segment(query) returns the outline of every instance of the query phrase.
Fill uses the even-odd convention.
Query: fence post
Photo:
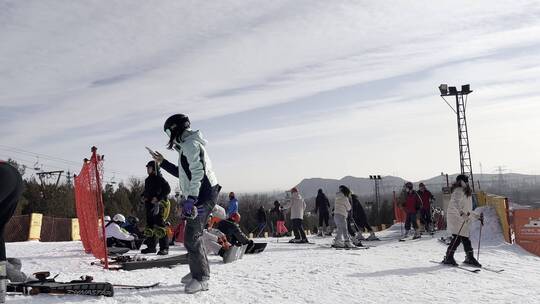
[[[71,240],[74,241],[79,241],[82,239],[80,238],[79,223],[78,218],[74,218],[72,219],[71,220]]]
[[[38,213],[32,213],[30,217],[30,225],[29,229],[28,240],[40,240],[42,222],[43,218],[43,215]]]

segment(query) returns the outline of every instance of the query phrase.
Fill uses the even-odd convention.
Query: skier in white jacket
[[[469,237],[470,233],[469,229],[470,221],[475,218],[480,220],[483,225],[483,214],[478,214],[472,210],[472,190],[468,183],[468,177],[465,175],[458,175],[455,182],[452,186],[452,192],[447,211],[447,229],[452,235],[452,239],[446,253],[443,263],[446,264],[456,266],[458,265],[454,258],[454,254],[458,246],[463,243],[466,255],[465,263],[477,267],[481,267],[481,265],[474,257],[473,249]]]
[[[291,189],[291,199],[283,205],[285,209],[290,209],[290,214],[293,227],[293,232],[295,237],[288,242],[293,243],[307,243],[309,242],[306,236],[303,226],[303,220],[304,212],[306,208],[306,204],[304,200],[300,194],[299,195],[298,189],[295,187]]]
[[[350,241],[350,237],[348,232],[347,223],[347,219],[349,212],[352,208],[349,199],[351,195],[351,192],[349,188],[343,185],[339,185],[339,190],[336,194],[334,210],[334,219],[337,229],[337,233],[334,242],[333,247],[340,248],[351,248],[355,247]]]

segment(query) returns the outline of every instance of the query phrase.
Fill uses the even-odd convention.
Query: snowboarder
[[[179,154],[178,166],[168,162],[158,151],[151,154],[164,170],[179,178],[180,187],[185,197],[182,203],[182,215],[186,218],[185,235],[184,245],[188,252],[190,273],[183,277],[181,282],[185,284],[185,293],[193,293],[208,290],[209,286],[210,271],[205,249],[201,237],[209,215],[216,203],[221,188],[213,171],[210,159],[205,147],[207,141],[203,139],[201,132],[192,130],[189,118],[182,114],[175,114],[166,120],[164,126],[164,132],[169,136],[168,149],[175,149]]]
[[[106,240],[108,247],[117,247],[133,249],[138,249],[142,243],[137,236],[129,233],[129,232],[120,226],[125,223],[125,217],[121,214],[116,214],[111,221],[110,216],[104,216]]]
[[[289,241],[291,243],[307,243],[309,242],[306,236],[303,225],[303,218],[306,205],[305,201],[299,193],[297,188],[295,187],[291,189],[291,197],[289,201],[285,205],[284,209],[290,209],[290,214],[293,227],[294,238]]]
[[[318,213],[319,219],[318,232],[318,236],[322,236],[325,234],[331,237],[331,229],[329,225],[329,214],[330,204],[328,199],[326,195],[324,194],[322,189],[318,189],[318,193],[316,199],[315,213]],[[326,233],[325,229],[326,227]]]
[[[262,233],[263,233],[266,226],[267,219],[266,214],[266,212],[263,206],[260,206],[260,207],[257,212],[257,221],[258,225],[257,230],[258,230],[257,237],[261,237]]]
[[[418,193],[421,199],[422,205],[420,212],[420,221],[424,227],[424,231],[431,232],[433,231],[431,215],[431,204],[433,200],[434,202],[434,197],[430,191],[425,187],[424,183],[420,183]]]
[[[417,192],[413,188],[413,184],[410,182],[406,182],[403,188],[400,196],[401,204],[406,214],[405,229],[405,234],[402,236],[405,237],[409,235],[409,231],[412,225],[414,232],[413,239],[420,238],[420,234],[418,229],[417,218],[417,211],[421,208],[422,204],[419,196]]]
[[[234,192],[230,192],[229,195],[229,202],[227,206],[227,217],[230,217],[232,213],[237,213],[239,209],[239,203],[236,197]]]
[[[247,245],[252,245],[253,241],[248,238],[242,231],[239,225],[241,218],[240,213],[233,213],[228,219],[219,221],[216,226],[216,228],[226,235],[228,240],[232,245],[239,246],[249,244]]]
[[[5,303],[6,282],[5,278],[7,275],[8,264],[6,257],[6,252],[4,236],[4,230],[6,225],[13,215],[22,192],[23,188],[23,184],[21,175],[16,168],[4,161],[0,160],[0,237],[0,303]]]
[[[278,200],[274,201],[274,206],[271,210],[270,213],[275,222],[274,227],[275,225],[275,230],[274,232],[276,237],[280,237],[285,235],[289,232],[285,225],[285,216],[282,207],[279,202]]]
[[[374,241],[379,240],[375,234],[371,226],[368,221],[365,211],[356,194],[351,194],[352,208],[352,214],[350,218],[350,231],[352,236],[354,236],[353,242],[356,246],[360,246],[362,240]],[[362,233],[364,229],[370,233],[369,237],[366,239],[363,237]]]
[[[334,210],[334,221],[336,225],[337,229],[336,236],[333,243],[333,247],[340,248],[351,248],[355,247],[351,242],[347,227],[347,217],[352,208],[349,199],[351,195],[351,192],[349,188],[343,185],[339,185],[339,190],[336,194]]]
[[[127,216],[126,221],[121,227],[130,233],[139,237],[137,238],[142,238],[143,236],[143,232],[139,229],[138,225],[140,221],[138,217],[134,216]]]
[[[147,247],[140,252],[144,254],[155,253],[158,241],[160,249],[157,253],[159,255],[168,255],[169,243],[167,235],[167,231],[165,223],[168,217],[170,210],[170,202],[167,197],[170,192],[170,187],[166,180],[162,176],[156,161],[150,161],[146,165],[148,176],[145,180],[145,187],[142,196],[142,200],[145,206],[147,226],[144,232]]]
[[[483,214],[478,214],[472,210],[472,190],[468,182],[468,177],[465,175],[458,175],[455,182],[451,188],[451,196],[447,211],[447,230],[452,233],[452,239],[447,249],[446,254],[442,263],[449,265],[457,266],[458,265],[454,258],[454,254],[461,242],[463,244],[466,255],[464,263],[477,267],[481,267],[481,264],[475,259],[472,246],[469,237],[469,225],[472,218],[479,219],[483,224]]]

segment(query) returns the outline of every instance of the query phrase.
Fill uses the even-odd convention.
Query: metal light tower
[[[472,92],[469,84],[461,86],[461,91],[458,91],[456,87],[450,87],[446,84],[441,84],[439,87],[440,92],[443,99],[454,112],[457,116],[458,134],[458,139],[460,155],[460,161],[461,173],[469,176],[470,180],[470,184],[474,192],[474,182],[472,164],[470,153],[470,149],[466,117],[467,96]],[[456,102],[455,109],[445,98],[445,96],[455,96]]]
[[[380,221],[380,196],[379,183],[382,179],[380,175],[369,175],[370,180],[374,180],[375,184],[375,202],[377,206],[377,220]]]

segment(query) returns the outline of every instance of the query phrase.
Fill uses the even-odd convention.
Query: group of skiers
[[[417,222],[417,216],[420,212],[420,221],[423,226],[425,231],[429,232],[433,232],[433,228],[431,216],[431,207],[432,203],[435,199],[431,192],[426,187],[424,183],[419,183],[419,190],[414,190],[412,182],[406,182],[404,185],[399,198],[400,206],[406,215],[405,226],[405,232],[403,236],[404,237],[408,236],[412,225],[413,231],[413,239],[419,238],[422,235]]]
[[[189,273],[181,279],[187,293],[195,293],[209,289],[210,270],[206,254],[207,250],[221,255],[231,243],[245,245],[251,242],[239,228],[240,215],[238,211],[238,202],[232,192],[228,195],[230,200],[226,211],[215,205],[221,188],[214,173],[206,147],[207,143],[200,131],[192,130],[189,118],[182,114],[176,114],[166,119],[163,129],[168,139],[167,148],[178,152],[178,160],[176,164],[168,161],[158,151],[150,151],[153,159],[146,165],[148,176],[145,181],[145,188],[140,200],[145,206],[147,227],[142,233],[137,229],[137,218],[130,218],[128,222],[123,215],[119,214],[107,219],[107,234],[112,236],[117,232],[127,233],[132,238],[128,240],[111,239],[111,246],[119,241],[126,241],[129,247],[139,248],[141,241],[145,239],[146,246],[143,253],[155,253],[158,243],[160,247],[158,254],[168,254],[168,248],[166,222],[171,206],[167,197],[171,188],[161,175],[160,168],[178,179],[182,194],[180,216],[185,223],[184,245],[188,253]],[[466,175],[459,175],[452,187],[452,194],[447,214],[448,220],[448,229],[452,234],[452,240],[447,250],[443,263],[453,265],[457,264],[453,256],[458,244],[463,243],[467,257],[465,263],[480,267],[481,266],[475,258],[469,237],[469,224],[472,219],[484,220],[482,214],[478,214],[472,210],[472,192]],[[352,247],[361,244],[363,228],[368,230],[372,239],[376,238],[369,224],[365,213],[358,199],[347,186],[341,185],[337,191],[333,209],[333,217],[337,231],[333,244],[336,247]],[[0,245],[0,277],[4,277],[8,272],[8,277],[14,278],[25,275],[20,272],[20,263],[7,261],[3,236],[5,225],[13,214],[22,191],[22,179],[16,168],[0,160]],[[270,212],[276,220],[275,227],[277,235],[286,233],[284,210],[289,210],[294,236],[290,243],[308,243],[303,222],[306,204],[296,187],[290,190],[291,196],[281,205],[277,200]],[[433,196],[421,183],[419,191],[414,190],[411,183],[406,183],[402,193],[402,205],[407,215],[405,227],[407,234],[412,224],[416,236],[418,232],[415,215],[420,211],[421,218],[428,230],[432,229],[429,208]],[[315,211],[319,216],[319,235],[331,235],[332,229],[329,224],[330,214],[330,203],[323,191],[319,190],[317,195]],[[212,248],[211,241],[218,245]]]

